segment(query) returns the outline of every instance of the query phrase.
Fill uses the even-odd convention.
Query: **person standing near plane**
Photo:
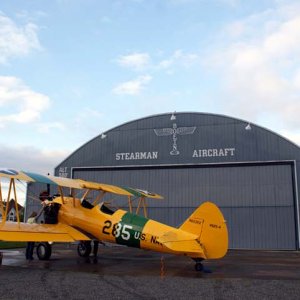
[[[42,211],[44,214],[44,223],[47,224],[57,224],[58,222],[58,218],[59,204],[53,202],[53,197],[50,197],[49,193],[48,191],[44,191],[40,193],[39,198],[41,202],[42,206],[42,208],[40,212],[39,213],[37,219],[41,215]]]
[[[26,259],[30,261],[34,259],[33,256],[34,247],[35,243],[30,241],[28,243],[27,241],[26,252]],[[36,212],[32,212],[30,216],[27,221],[28,224],[31,224],[36,223],[36,218],[37,214]]]

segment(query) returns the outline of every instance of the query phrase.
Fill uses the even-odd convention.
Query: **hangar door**
[[[229,232],[229,247],[236,249],[296,249],[296,235],[295,208],[292,165],[288,164],[241,165],[198,167],[136,168],[126,169],[74,169],[73,177],[105,183],[135,187],[159,193],[164,196],[164,200],[147,200],[149,217],[173,226],[179,226],[201,202],[211,201],[217,204],[221,209],[227,221]]]

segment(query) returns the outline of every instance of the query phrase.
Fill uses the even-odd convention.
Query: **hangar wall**
[[[102,182],[120,182],[125,185],[144,186],[146,181],[150,190],[159,191],[167,200],[153,200],[147,202],[151,217],[157,220],[177,227],[187,218],[200,203],[210,200],[220,206],[227,221],[230,234],[230,248],[284,249],[295,249],[295,224],[292,177],[292,165],[287,163],[278,165],[273,164],[251,165],[211,166],[207,169],[200,166],[174,168],[170,167],[159,168],[127,169],[112,169],[108,170],[96,169],[90,171],[83,169],[74,169],[74,178],[85,178],[89,180],[98,180]]]
[[[265,249],[299,249],[299,207],[298,203],[300,152],[299,147],[280,136],[253,123],[250,130],[246,130],[247,122],[226,116],[191,112],[192,113],[177,113],[173,119],[170,113],[152,116],[127,123],[105,132],[105,137],[100,135],[88,142],[63,161],[55,170],[56,175],[120,185],[127,185],[155,191],[166,198],[162,201],[148,201],[150,217],[174,226],[180,225],[200,203],[209,200],[214,202],[220,206],[228,222],[230,244],[230,248]]]

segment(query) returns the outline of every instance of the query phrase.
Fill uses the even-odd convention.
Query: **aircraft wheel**
[[[202,263],[198,262],[195,264],[195,269],[198,273],[199,272],[203,271],[204,268]]]
[[[79,256],[82,257],[88,257],[90,254],[92,249],[91,244],[88,240],[87,242],[81,242],[78,244],[77,251]]]
[[[52,248],[50,244],[46,242],[47,243],[39,243],[36,250],[37,255],[39,259],[40,260],[49,260],[50,257],[52,252]]]

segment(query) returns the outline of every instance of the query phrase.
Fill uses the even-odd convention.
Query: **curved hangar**
[[[147,200],[149,217],[176,227],[201,203],[210,199],[221,207],[228,224],[231,248],[262,249],[299,249],[299,207],[298,194],[299,180],[297,176],[300,170],[300,148],[279,135],[263,128],[238,119],[220,115],[197,113],[178,113],[155,115],[126,123],[110,130],[88,142],[63,161],[55,170],[55,175],[147,189],[163,195],[165,200]]]

